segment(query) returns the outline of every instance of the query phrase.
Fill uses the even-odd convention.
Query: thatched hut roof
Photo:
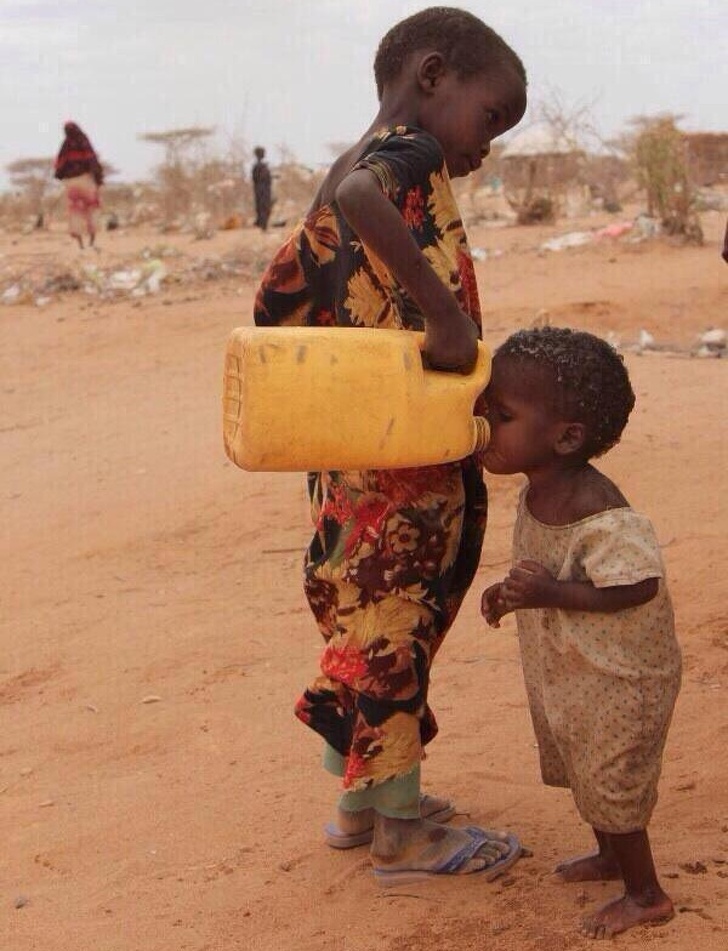
[[[534,124],[524,129],[511,138],[505,146],[501,155],[502,158],[521,158],[539,156],[568,155],[584,152],[577,143],[567,135],[556,130],[545,124]]]

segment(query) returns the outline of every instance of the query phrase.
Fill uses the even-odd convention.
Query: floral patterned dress
[[[438,731],[427,698],[431,663],[462,602],[477,569],[485,528],[487,501],[480,460],[473,456],[456,463],[409,469],[309,473],[308,481],[315,533],[305,559],[305,592],[325,642],[320,674],[296,704],[296,714],[345,758],[344,790],[363,790],[410,773],[421,763],[423,748]],[[312,210],[278,251],[263,277],[255,305],[255,324],[269,326],[334,326],[424,329],[421,313],[382,263],[362,244],[333,202]],[[397,127],[376,133],[354,167],[372,170],[387,197],[395,204],[426,258],[479,328],[481,319],[472,260],[440,147],[432,136],[415,128]]]

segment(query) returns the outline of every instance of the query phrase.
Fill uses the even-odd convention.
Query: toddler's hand
[[[556,582],[550,572],[537,562],[527,560],[518,563],[509,573],[502,586],[502,595],[508,610],[527,608],[546,607],[550,606]]]
[[[502,583],[497,583],[487,588],[483,593],[481,599],[481,614],[489,625],[495,628],[499,628],[502,616],[508,612],[502,594]]]

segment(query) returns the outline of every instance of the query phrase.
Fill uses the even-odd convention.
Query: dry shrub
[[[665,234],[680,236],[693,243],[702,243],[703,237],[695,206],[697,194],[689,175],[688,157],[684,135],[677,126],[677,117],[666,114],[653,117],[638,117],[630,121],[635,130],[627,140],[627,150],[633,164],[638,183],[646,194],[648,215],[659,218]]]
[[[6,166],[13,192],[2,196],[0,203],[0,219],[12,228],[33,226],[42,227],[49,205],[49,196],[55,184],[53,176],[54,158],[23,158],[15,160]]]

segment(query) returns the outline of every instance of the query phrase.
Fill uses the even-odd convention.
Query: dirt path
[[[366,852],[332,853],[320,837],[337,789],[319,767],[320,745],[291,715],[292,701],[316,670],[319,642],[299,586],[300,558],[309,533],[302,476],[245,474],[225,461],[220,434],[220,377],[225,338],[250,313],[254,280],[239,276],[167,287],[157,296],[103,303],[79,293],[60,294],[44,307],[0,306],[0,551],[3,567],[0,631],[0,934],[7,951],[221,951],[238,947],[258,951],[483,951],[558,951],[590,945],[574,931],[581,912],[615,891],[614,886],[560,886],[548,875],[557,857],[590,845],[567,794],[541,787],[511,622],[496,633],[485,629],[476,611],[480,590],[505,569],[518,479],[491,480],[492,518],[478,580],[435,668],[431,698],[442,728],[423,770],[428,787],[456,799],[463,822],[516,829],[534,853],[497,884],[449,880],[383,893],[368,871]],[[686,666],[652,831],[658,865],[679,912],[674,923],[620,938],[626,948],[657,942],[663,951],[724,950],[728,901],[728,788],[727,737],[728,629],[723,580],[726,561],[726,361],[652,353],[626,355],[639,401],[624,440],[602,463],[634,504],[654,519],[667,562]],[[700,330],[726,322],[728,270],[717,255],[720,221],[710,219],[706,248],[688,250],[656,245],[601,244],[550,255],[536,250],[548,229],[475,230],[472,244],[502,253],[478,264],[492,341],[537,316],[634,342],[643,328],[660,341],[689,349]],[[46,259],[77,264],[61,233],[1,242],[2,265]],[[193,246],[185,236],[166,239],[186,254],[219,257],[243,246],[250,262],[267,252],[255,235],[233,232]],[[97,260],[105,267],[139,253],[154,237],[125,234],[107,245]]]

